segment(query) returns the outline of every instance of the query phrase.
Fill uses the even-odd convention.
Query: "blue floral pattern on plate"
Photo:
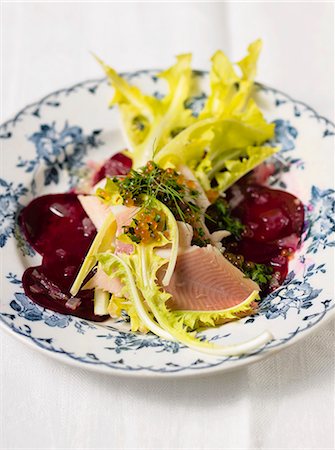
[[[307,218],[309,225],[305,238],[305,240],[311,240],[306,253],[316,253],[320,248],[324,249],[335,246],[334,234],[335,226],[335,189],[328,189],[322,190],[315,186],[312,187],[311,199],[307,207]]]
[[[4,247],[7,241],[14,233],[16,219],[18,212],[22,206],[19,201],[19,199],[27,194],[28,190],[25,186],[21,183],[16,184],[12,182],[8,182],[5,180],[0,178],[0,247]]]
[[[100,130],[95,130],[86,136],[80,126],[71,126],[66,122],[62,130],[56,131],[56,125],[54,122],[50,124],[41,124],[39,130],[27,138],[34,144],[36,151],[36,157],[32,159],[23,159],[20,155],[18,159],[17,167],[22,168],[28,173],[35,172],[36,168],[43,162],[45,167],[43,171],[44,173],[44,185],[47,186],[53,183],[58,185],[59,179],[59,174],[64,170],[69,172],[70,176],[70,185],[73,186],[78,182],[78,176],[75,171],[84,166],[83,159],[89,150],[99,147],[102,143],[99,138]],[[36,183],[34,175],[31,184],[32,193],[36,194]]]
[[[294,100],[274,89],[258,84],[258,93],[267,105],[266,113],[275,124],[276,135],[273,143],[282,147],[274,160],[275,172],[272,178],[272,185],[300,194],[293,182],[295,174],[304,177],[304,188],[300,195],[306,206],[306,224],[302,248],[291,265],[291,270],[284,284],[262,301],[259,312],[255,315],[207,332],[207,338],[223,343],[241,340],[240,335],[256,330],[271,329],[275,339],[251,355],[225,358],[196,353],[177,343],[163,340],[155,336],[130,332],[127,322],[118,319],[102,325],[48,311],[35,304],[23,293],[20,278],[24,269],[17,258],[9,258],[5,287],[5,297],[0,312],[0,321],[15,333],[66,361],[70,360],[100,369],[121,371],[130,373],[189,374],[241,365],[267,354],[274,348],[286,345],[320,322],[334,306],[327,284],[327,270],[334,244],[334,192],[323,178],[316,177],[315,185],[311,185],[309,153],[303,152],[300,139],[312,129],[325,153],[332,150],[330,141],[334,133],[334,125],[303,103]],[[91,80],[51,94],[38,102],[25,108],[11,120],[0,126],[0,137],[9,147],[13,141],[13,155],[8,164],[14,172],[0,180],[0,244],[3,252],[13,252],[17,241],[22,250],[24,243],[17,229],[16,220],[18,212],[33,196],[46,192],[64,191],[76,183],[89,158],[101,160],[120,148],[120,144],[112,149],[114,140],[108,133],[117,131],[115,111],[105,109],[105,100],[109,94],[106,80]],[[164,89],[153,71],[140,71],[124,75],[136,83],[143,84],[157,96],[161,96]],[[196,115],[199,111],[207,95],[201,91],[187,103]],[[81,107],[77,108],[77,115],[73,111],[77,102],[86,105],[86,110],[95,112],[86,120],[80,115]],[[25,248],[22,256],[29,265],[35,252]],[[24,153],[15,150],[15,144],[19,144],[26,149]],[[206,77],[206,73],[196,72],[194,76]]]

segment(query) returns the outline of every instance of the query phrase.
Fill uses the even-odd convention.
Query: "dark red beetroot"
[[[43,256],[42,264],[37,267],[28,268],[23,275],[23,286],[26,294],[39,305],[60,313],[71,314],[90,320],[100,321],[106,318],[94,315],[93,308],[93,291],[80,291],[77,296],[80,300],[79,306],[73,310],[65,304],[71,297],[69,290],[96,234],[95,226],[86,215],[75,194],[68,193],[66,194],[46,195],[33,200],[21,213],[19,220],[27,240],[36,251]]]
[[[90,320],[99,321],[105,320],[108,316],[95,316],[93,309],[93,290],[80,291],[74,300],[71,300],[70,289],[88,250],[96,234],[95,227],[85,213],[74,193],[66,193],[64,194],[48,195],[40,197],[32,201],[20,214],[19,221],[28,242],[43,258],[41,266],[28,268],[24,273],[22,281],[26,295],[39,305],[60,313],[69,314]],[[123,154],[118,153],[106,161],[94,177],[94,184],[108,176],[123,175],[129,172],[132,164],[131,160]]]
[[[281,284],[287,275],[289,257],[297,248],[299,244],[304,222],[304,210],[302,202],[294,196],[286,192],[269,188],[264,186],[244,184],[236,184],[227,194],[228,199],[233,207],[232,215],[239,218],[246,228],[241,240],[233,245],[230,250],[236,253],[241,254],[248,260],[258,263],[270,264],[279,275],[278,280]]]
[[[93,185],[97,183],[104,178],[109,176],[122,175],[126,175],[130,170],[132,166],[132,162],[130,158],[121,153],[117,153],[117,154],[107,160],[101,168],[97,172],[94,177],[93,181]]]

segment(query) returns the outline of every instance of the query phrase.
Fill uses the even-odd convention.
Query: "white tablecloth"
[[[72,448],[149,449],[247,449],[254,448],[317,449],[334,448],[334,322],[329,323],[298,344],[257,364],[231,372],[197,379],[143,380],[101,375],[60,364],[32,350],[1,331],[1,389],[0,434],[1,448],[58,449]],[[2,4],[2,64],[1,109],[2,119],[9,117],[26,104],[58,88],[102,74],[88,52],[95,52],[119,70],[168,66],[176,53],[190,51],[194,52],[194,66],[208,69],[208,59],[216,49],[222,48],[235,60],[242,56],[248,43],[258,37],[264,38],[264,48],[259,69],[259,80],[276,87],[309,104],[322,114],[331,118],[333,114],[333,5],[327,3],[127,3],[8,3]]]

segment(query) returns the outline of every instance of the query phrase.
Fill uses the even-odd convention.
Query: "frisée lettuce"
[[[111,68],[99,60],[114,90],[113,104],[119,107],[134,169],[142,166],[149,160],[153,160],[162,167],[176,167],[180,164],[188,165],[206,190],[214,183],[218,191],[222,192],[253,168],[278,150],[266,144],[274,135],[274,125],[267,122],[256,103],[251,97],[259,54],[262,46],[261,41],[257,40],[249,46],[247,56],[237,63],[240,73],[236,73],[234,66],[222,51],[216,52],[212,58],[212,67],[209,75],[210,91],[203,108],[197,117],[186,106],[192,90],[191,55],[179,55],[175,65],[156,76],[165,80],[167,87],[167,94],[161,99],[143,93],[136,87],[131,85]],[[243,164],[233,164],[242,160]]]

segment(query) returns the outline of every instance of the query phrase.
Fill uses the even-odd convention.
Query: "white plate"
[[[20,280],[25,269],[40,259],[25,243],[16,224],[17,212],[34,197],[48,193],[64,192],[77,181],[80,171],[87,161],[100,161],[125,147],[119,129],[116,109],[107,109],[107,102],[111,95],[111,90],[104,79],[86,81],[69,88],[60,90],[25,108],[0,128],[2,166],[0,180],[0,248],[2,261],[0,323],[24,342],[62,361],[103,372],[144,376],[167,376],[198,375],[220,370],[227,370],[253,362],[293,343],[306,335],[329,316],[334,307],[332,295],[334,231],[334,194],[331,169],[333,146],[334,125],[303,103],[294,100],[274,89],[258,85],[254,95],[270,121],[276,121],[276,141],[282,145],[280,156],[283,164],[276,163],[281,170],[273,179],[274,185],[298,196],[306,206],[306,227],[301,248],[290,263],[289,274],[284,284],[264,300],[259,314],[205,332],[207,336],[222,344],[240,342],[267,329],[274,335],[274,340],[251,355],[238,357],[218,357],[196,352],[174,342],[165,341],[155,336],[129,332],[127,323],[120,321],[97,324],[71,316],[61,315],[37,306],[24,295]],[[162,81],[157,79],[154,71],[140,71],[124,75],[149,93],[162,94]],[[201,91],[191,103],[194,109],[200,108],[206,94]],[[194,72],[204,90],[207,74],[200,72]]]

